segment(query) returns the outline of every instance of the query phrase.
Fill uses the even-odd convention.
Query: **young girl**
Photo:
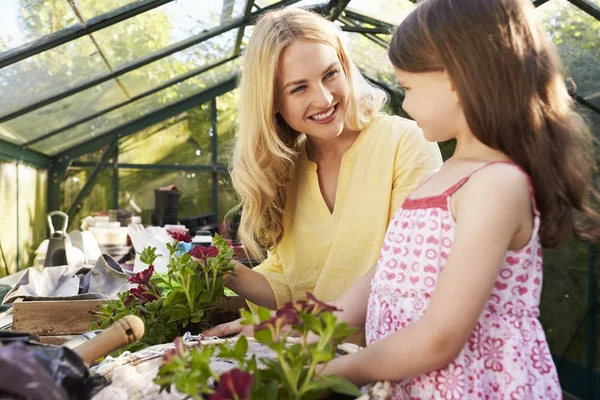
[[[555,247],[564,242],[572,230],[582,239],[598,238],[598,216],[584,205],[593,167],[592,140],[581,118],[575,113],[565,87],[556,50],[535,20],[534,8],[528,0],[424,0],[397,29],[388,52],[407,95],[403,105],[431,141],[457,140],[456,153],[444,166],[406,199],[389,224],[377,266],[338,300],[341,319],[356,327],[366,322],[367,349],[331,362],[323,372],[341,375],[358,384],[379,380],[393,380],[394,399],[557,399],[562,397],[557,374],[538,316],[542,277],[542,246]],[[574,208],[589,218],[587,230],[574,226]]]

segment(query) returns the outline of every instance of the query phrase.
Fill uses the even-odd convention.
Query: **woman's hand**
[[[242,317],[233,321],[226,323],[221,324],[200,333],[206,337],[221,337],[234,335],[238,334],[244,336],[253,336],[254,332],[254,325],[241,325]]]

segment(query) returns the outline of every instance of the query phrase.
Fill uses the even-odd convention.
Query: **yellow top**
[[[407,195],[417,188],[423,179],[441,166],[442,160],[437,144],[426,141],[415,122],[400,117],[381,114],[373,119],[361,132],[353,145],[343,156],[340,168],[334,210],[330,212],[322,196],[318,181],[316,163],[308,160],[305,150],[300,155],[295,177],[291,183],[283,221],[284,233],[281,241],[261,264],[254,269],[266,277],[274,293],[278,308],[288,301],[305,299],[305,292],[311,292],[322,301],[335,301],[347,288],[361,277],[376,263],[388,223]]]

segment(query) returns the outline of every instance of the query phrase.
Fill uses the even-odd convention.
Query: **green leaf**
[[[334,375],[322,377],[318,380],[310,382],[307,388],[307,392],[323,393],[329,389],[333,390],[335,392],[355,397],[358,397],[362,394],[359,388],[343,377]]]
[[[245,336],[241,336],[236,343],[233,351],[235,355],[238,360],[243,360],[245,356],[248,349],[248,342]]]
[[[273,337],[272,333],[270,329],[262,329],[262,330],[254,332],[254,338],[259,342],[265,344],[269,344],[273,342]]]
[[[171,316],[168,322],[171,323],[187,319],[189,319],[190,315],[190,313],[189,309],[185,306],[178,304],[172,308],[171,312]]]
[[[258,307],[258,309],[257,311],[260,322],[262,322],[270,319],[271,317],[271,311],[267,308],[262,307]]]

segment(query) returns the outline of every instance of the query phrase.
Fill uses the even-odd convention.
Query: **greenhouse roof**
[[[241,55],[252,30],[252,24],[260,14],[268,10],[285,6],[308,7],[337,22],[345,32],[352,57],[366,76],[388,89],[398,91],[390,63],[372,63],[373,59],[384,59],[391,30],[416,6],[409,0],[332,0],[328,2],[305,0],[84,0],[3,0],[0,31],[0,83],[5,101],[0,104],[0,155],[44,166],[50,165],[53,158],[67,156],[71,159],[106,145],[116,138],[126,136],[234,89],[241,64]],[[566,62],[569,75],[579,88],[573,96],[587,108],[598,113],[600,106],[600,48],[597,44],[600,33],[600,0],[533,0],[547,26],[561,25],[561,31],[549,32],[555,42],[570,41],[571,57]],[[580,25],[593,26],[594,37],[578,36],[576,31]],[[565,22],[573,31],[571,35],[565,35]]]

